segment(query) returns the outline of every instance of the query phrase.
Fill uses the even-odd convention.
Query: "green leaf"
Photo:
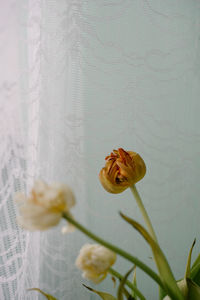
[[[135,292],[135,293],[139,298],[139,299],[143,300],[147,300],[146,299],[139,289],[135,286],[128,280],[127,279],[126,284],[127,286]],[[123,276],[115,270],[111,268],[109,269],[109,273],[113,275],[121,281],[123,278]]]
[[[157,242],[156,242],[146,230],[144,227],[134,220],[128,217],[121,213],[120,212],[121,217],[134,227],[144,238],[147,241],[151,248],[153,253],[154,259],[156,263],[161,279],[168,295],[175,299],[179,300],[183,300],[183,297],[178,287],[169,265],[165,256]]]
[[[46,299],[51,300],[58,300],[56,298],[51,295],[44,292],[40,289],[38,288],[31,288],[27,290],[30,291],[37,291],[46,297]]]
[[[186,300],[199,300],[200,298],[200,287],[196,284],[189,278],[185,279],[184,279],[178,282],[178,284],[180,287],[184,295]],[[172,299],[168,296],[167,296],[162,299],[164,300],[170,300]]]
[[[188,277],[187,281],[188,289],[188,300],[199,300],[200,298],[200,287],[194,282],[190,279]]]
[[[117,299],[119,300],[123,300],[123,293],[124,293],[128,300],[134,300],[136,299],[132,297],[125,288],[124,286],[125,286],[127,279],[131,272],[133,271],[134,267],[130,269],[125,275],[122,279],[119,286],[117,294]]]
[[[85,285],[84,283],[83,285],[84,287],[100,296],[103,300],[118,300],[110,294],[104,292],[98,291],[90,287]]]
[[[197,258],[193,264],[192,269],[191,267],[190,277],[193,281],[194,282],[198,284],[199,286],[200,284],[200,253]]]
[[[165,299],[163,298],[166,296],[166,292],[160,287],[159,288],[159,300]]]
[[[134,266],[133,275],[133,285],[137,288],[136,272],[136,266]],[[135,297],[135,300],[137,300],[137,295],[133,289],[132,297],[133,296],[134,299]]]
[[[191,259],[193,249],[196,242],[196,239],[194,239],[194,241],[190,250],[187,261],[186,269],[185,274],[185,278],[190,278],[190,273]]]
[[[178,281],[177,282],[178,286],[180,289],[182,293],[185,297],[188,295],[188,286],[187,279],[191,278],[192,280],[193,278],[193,277],[196,273],[196,271],[194,266],[193,264],[193,269],[191,269],[191,261],[192,253],[194,246],[196,242],[196,239],[194,239],[194,241],[189,252],[188,258],[187,260],[186,269],[185,273],[184,278]],[[198,266],[197,264],[196,268]]]
[[[191,272],[190,277],[197,285],[200,285],[200,263],[196,265],[192,268]]]
[[[195,268],[199,263],[200,265],[200,253],[197,258],[193,264],[192,267],[192,269]],[[193,270],[191,270],[191,271],[192,271]]]

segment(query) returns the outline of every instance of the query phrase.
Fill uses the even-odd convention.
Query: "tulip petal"
[[[58,183],[47,185],[44,181],[36,181],[33,187],[29,196],[27,196],[21,193],[17,193],[15,196],[15,200],[19,207],[19,213],[18,222],[22,227],[31,231],[40,230],[46,230],[53,226],[57,225],[60,221],[62,217],[62,213],[69,213],[70,208],[75,205],[75,198],[73,193],[71,189],[66,185]]]
[[[99,174],[99,179],[103,186],[108,192],[113,193],[120,193],[143,178],[146,172],[146,167],[144,162],[140,155],[134,152],[130,151],[126,151],[121,148],[117,149],[119,150],[114,150],[110,155],[106,157],[106,162],[105,167],[102,168]]]

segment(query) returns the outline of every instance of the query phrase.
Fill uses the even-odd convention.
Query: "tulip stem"
[[[130,281],[126,280],[126,285],[133,290],[138,297],[142,300],[146,300],[146,299],[142,293],[138,290],[136,286],[133,285]],[[117,278],[121,281],[122,280],[124,276],[119,273],[115,270],[111,268],[108,271],[109,273]]]
[[[150,276],[153,280],[157,282],[157,284],[161,286],[164,290],[164,287],[160,278],[153,270],[141,261],[135,257],[131,255],[127,252],[117,247],[97,236],[83,226],[74,219],[68,214],[67,213],[63,213],[63,218],[65,218],[68,222],[72,224],[83,233],[100,244],[111,250],[121,256],[128,260],[137,266]]]
[[[138,206],[143,216],[144,220],[146,224],[150,234],[155,241],[157,241],[157,238],[151,222],[146,210],[144,206],[141,198],[139,194],[138,190],[137,190],[135,185],[134,185],[130,187],[131,191],[135,198]]]

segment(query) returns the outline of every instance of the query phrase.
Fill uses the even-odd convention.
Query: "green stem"
[[[145,222],[149,231],[149,232],[154,240],[157,241],[157,238],[151,222],[146,210],[144,206],[141,198],[137,190],[135,185],[134,185],[130,187],[131,191],[135,198],[139,208],[143,216]]]
[[[137,287],[133,285],[130,281],[126,280],[126,285],[132,289],[133,291],[134,289],[135,295],[136,293],[138,297],[142,300],[146,300],[146,299],[143,295],[137,288]],[[120,280],[124,279],[123,278],[123,275],[122,275],[115,270],[111,268],[110,267],[109,272],[110,274],[114,276]]]
[[[63,213],[63,218],[65,218],[68,222],[72,224],[77,228],[83,233],[92,239],[101,244],[107,248],[118,254],[131,262],[137,266],[141,269],[146,273],[163,288],[165,288],[164,287],[160,278],[154,271],[141,261],[135,257],[131,255],[127,252],[117,247],[97,236],[83,226],[74,219],[67,214],[68,213]]]

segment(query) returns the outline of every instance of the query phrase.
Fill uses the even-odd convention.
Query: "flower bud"
[[[110,250],[100,245],[96,244],[85,244],[81,249],[79,255],[76,260],[76,266],[83,271],[83,277],[88,279],[94,282],[94,283],[98,283],[102,281],[106,276],[109,268],[115,263],[116,259],[116,254]]]
[[[130,151],[126,151],[121,148],[117,149],[119,150],[114,150],[110,155],[105,158],[106,162],[105,167],[102,168],[99,174],[100,181],[103,186],[108,192],[113,193],[120,193],[137,182],[143,178],[146,172],[146,167],[144,162],[140,155],[134,152]]]

